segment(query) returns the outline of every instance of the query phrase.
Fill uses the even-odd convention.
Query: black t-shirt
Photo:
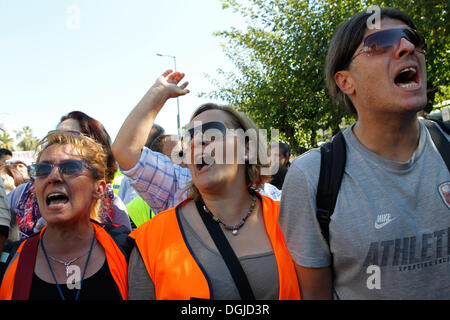
[[[106,259],[105,262],[98,272],[86,279],[84,279],[82,285],[78,300],[121,300],[121,296],[118,288],[110,272]],[[44,281],[35,274],[33,276],[30,292],[29,300],[62,300],[56,284],[52,284]],[[59,285],[64,296],[65,300],[75,300],[78,290],[77,288],[69,289],[65,283],[59,284]]]

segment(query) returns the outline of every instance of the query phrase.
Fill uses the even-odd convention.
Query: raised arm
[[[141,152],[145,144],[156,117],[163,106],[169,98],[173,98],[187,94],[190,91],[186,89],[188,82],[185,82],[179,86],[178,84],[184,77],[184,73],[176,72],[172,72],[172,70],[168,70],[156,79],[155,83],[147,92],[138,104],[129,114],[118,133],[116,138],[112,146],[113,153],[121,168],[127,170],[133,168],[140,158]]]

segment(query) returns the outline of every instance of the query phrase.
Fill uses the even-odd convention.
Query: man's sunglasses
[[[402,38],[404,38],[414,45],[418,52],[425,53],[426,45],[424,38],[413,29],[403,28],[396,28],[381,31],[371,34],[364,39],[363,47],[360,50],[356,55],[352,57],[351,61],[355,59],[359,55],[363,53],[370,55],[377,55],[386,52],[389,48],[398,46]]]
[[[29,175],[34,179],[47,177],[50,174],[54,167],[58,168],[60,174],[67,176],[77,175],[82,173],[83,168],[87,168],[89,170],[94,174],[95,178],[98,178],[99,176],[98,172],[94,169],[88,166],[84,161],[80,160],[67,160],[69,161],[64,161],[57,164],[43,163],[39,163],[28,166]]]

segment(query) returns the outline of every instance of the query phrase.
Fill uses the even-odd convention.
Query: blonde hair
[[[219,105],[212,103],[206,103],[197,108],[191,117],[190,122],[196,117],[202,113],[209,110],[219,110],[224,112],[228,115],[229,121],[225,120],[226,124],[227,123],[235,129],[241,129],[245,132],[252,129],[256,134],[257,142],[256,159],[255,163],[246,162],[245,165],[246,181],[248,189],[255,191],[261,188],[263,184],[271,179],[271,176],[261,174],[261,168],[268,168],[270,164],[268,156],[267,146],[265,140],[261,135],[255,123],[245,115],[232,107],[227,105]],[[191,180],[183,192],[188,194],[186,198],[196,200],[201,196],[199,191]]]
[[[65,131],[60,131],[56,130],[50,132],[40,141],[36,147],[38,153],[36,162],[39,163],[42,153],[49,147],[53,145],[71,145],[75,153],[91,168],[96,171],[97,175],[94,179],[99,180],[106,180],[107,170],[106,161],[107,155],[102,145],[93,139],[79,132]],[[100,204],[102,199],[97,199],[90,212],[90,218],[97,221],[101,222],[99,215]]]

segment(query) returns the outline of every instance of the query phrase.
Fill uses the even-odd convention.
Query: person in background
[[[153,217],[155,214],[148,204],[140,197],[131,185],[131,179],[125,175],[121,183],[118,195],[124,202],[126,206],[131,222],[132,229],[138,227]],[[152,128],[145,144],[145,147],[150,148],[156,140],[160,141],[154,145],[160,148],[161,146],[161,150],[157,150],[162,152],[162,146],[160,137],[166,137],[164,129],[160,126],[156,124],[153,124]]]
[[[174,162],[179,158],[183,151],[182,147],[181,140],[177,135],[160,135],[152,143],[149,148],[155,152],[158,152],[164,154],[170,158]]]
[[[4,180],[0,179],[0,252],[4,251],[3,250],[3,247],[8,237],[10,226],[11,220],[11,216],[9,208],[7,203],[5,189],[4,191],[3,181]]]
[[[123,226],[115,226],[96,222],[100,207],[106,188],[106,178],[108,174],[107,155],[102,145],[93,139],[78,132],[54,131],[46,136],[38,145],[41,149],[37,157],[37,163],[30,166],[30,174],[34,181],[36,197],[43,217],[48,224],[40,232],[25,240],[14,243],[5,250],[6,262],[2,261],[7,267],[0,286],[0,300],[124,300],[128,298],[127,277],[127,267],[128,255],[133,245],[127,236],[129,231]]]
[[[5,193],[8,194],[13,190],[16,188],[16,180],[18,177],[22,178],[22,175],[18,171],[7,165],[2,165],[4,166],[0,166],[0,178],[2,181],[3,186],[4,190]],[[17,181],[17,185],[20,185],[19,181],[18,183]]]
[[[4,165],[9,158],[10,160],[13,156],[13,152],[8,149],[4,148],[0,148],[0,166]]]
[[[130,234],[138,246],[133,251],[129,269],[129,289],[130,299],[247,299],[251,296],[257,299],[299,299],[300,295],[294,266],[286,248],[278,223],[279,202],[256,192],[270,177],[262,174],[262,169],[269,166],[265,141],[260,137],[255,141],[256,150],[250,151],[252,142],[241,140],[235,135],[229,135],[229,130],[237,130],[258,132],[256,127],[247,117],[230,107],[207,104],[199,107],[194,113],[189,124],[191,138],[186,156],[190,159],[186,162],[192,178],[187,194],[187,199],[175,207],[159,214]],[[167,99],[186,94],[187,83],[177,86],[185,74],[177,72],[173,73],[169,70],[159,77],[136,108],[130,114],[120,130],[116,140],[118,144],[128,135],[123,133],[132,130],[138,133],[149,129],[148,117],[152,110],[160,109]],[[206,228],[210,224],[221,233],[233,252],[219,253],[213,241],[218,240]],[[233,278],[224,261],[235,254],[246,280]],[[220,131],[212,142],[204,140],[201,126],[215,128]],[[240,287],[248,284],[247,291]]]
[[[380,8],[380,28],[369,28],[373,12],[364,10],[351,17],[336,30],[329,46],[326,66],[327,86],[333,99],[346,106],[358,120],[341,134],[345,142],[346,162],[334,210],[329,225],[329,243],[326,231],[322,233],[317,217],[316,197],[321,163],[321,151],[314,148],[292,162],[284,182],[280,211],[280,223],[290,252],[295,262],[303,298],[308,299],[397,299],[450,299],[450,266],[447,247],[450,229],[450,172],[430,134],[433,129],[448,144],[450,136],[433,123],[428,123],[432,129],[427,128],[425,122],[417,118],[417,113],[427,105],[427,84],[425,54],[425,42],[412,21],[405,13],[393,8]]]
[[[27,165],[23,162],[16,162],[10,163],[8,159],[7,164],[0,166],[0,176],[3,180],[5,191],[7,195],[17,187],[21,185],[30,181],[27,170]]]
[[[107,155],[106,160],[107,169],[105,178],[107,183],[104,197],[101,202],[101,207],[99,213],[99,222],[123,225],[131,231],[131,225],[125,206],[119,197],[114,194],[112,187],[110,183],[117,169],[117,165],[111,150],[111,140],[109,135],[102,124],[98,121],[80,111],[73,111],[62,117],[60,122],[57,127],[57,130],[80,132],[98,141],[103,147]],[[34,187],[33,183],[27,183],[18,187],[12,192],[8,196],[9,205],[16,215],[21,237],[23,239],[28,237],[34,233],[39,232],[45,224],[45,220],[41,218],[38,204],[34,194]]]
[[[13,157],[13,158],[6,160],[6,164],[11,166],[21,173],[22,176],[25,182],[30,180],[30,178],[28,174],[28,169],[27,167],[32,163],[31,159],[23,158],[17,158]]]
[[[19,236],[18,229],[16,221],[15,216],[10,210],[7,201],[7,199],[3,184],[3,181],[0,177],[0,254],[3,250],[4,245],[7,241],[12,242],[19,240]]]
[[[155,216],[155,214],[147,203],[134,191],[136,197],[128,203],[126,205],[128,213],[132,222],[132,227],[138,227],[147,221]],[[150,146],[150,150],[164,154],[168,157],[172,159],[175,155],[178,157],[182,151],[181,140],[175,135],[164,135],[164,134],[155,138],[155,139]],[[128,178],[126,181],[130,181]]]
[[[285,143],[281,142],[275,142],[270,145],[271,162],[276,165],[278,169],[272,177],[270,183],[279,189],[282,190],[283,183],[289,167],[290,165],[290,150],[289,146]]]
[[[122,180],[119,190],[118,195],[126,205],[138,196],[138,195],[131,185],[131,181],[129,177],[125,176]],[[144,146],[149,149],[155,139],[160,136],[165,134],[165,130],[157,124],[153,124],[147,139]]]

